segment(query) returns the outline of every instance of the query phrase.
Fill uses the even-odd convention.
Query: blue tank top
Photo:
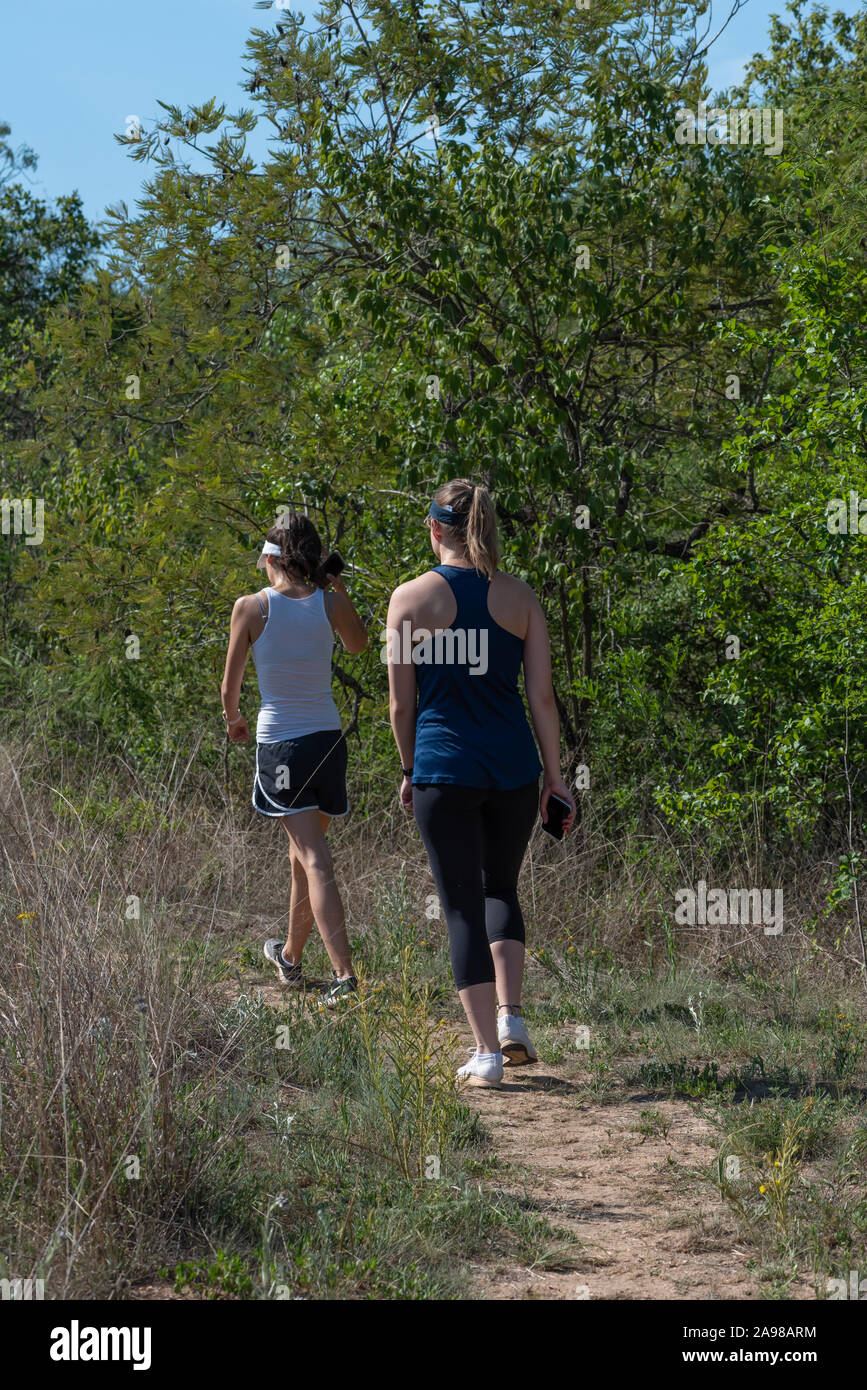
[[[451,626],[438,637],[433,635],[413,653],[418,692],[413,784],[447,784],[508,790],[536,781],[542,768],[518,684],[524,641],[497,624],[489,615],[487,603],[490,581],[476,570],[441,564],[432,571],[443,576],[453,591],[458,609]]]

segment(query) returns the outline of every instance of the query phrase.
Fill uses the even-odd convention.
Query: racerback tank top
[[[537,779],[542,768],[518,683],[523,654],[524,641],[497,624],[488,613],[487,603],[490,581],[474,569],[442,565],[433,570],[447,580],[458,604],[455,618],[438,647],[436,637],[421,645],[429,650],[429,661],[415,662],[418,694],[413,784],[449,784],[506,790],[524,786]]]
[[[334,637],[325,606],[325,591],[318,588],[307,598],[293,598],[268,586],[268,614],[264,630],[252,645],[261,699],[256,732],[257,743],[276,742],[324,730],[341,729],[340,717],[331,690],[331,665]]]

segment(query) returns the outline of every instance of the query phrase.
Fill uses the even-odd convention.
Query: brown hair
[[[272,558],[287,572],[292,571],[299,572],[303,579],[325,589],[329,582],[323,570],[329,557],[323,554],[323,547],[318,533],[312,521],[304,513],[286,512],[278,523],[271,527],[267,533],[266,540],[281,546],[281,556]]]
[[[496,515],[492,498],[487,488],[462,477],[443,484],[434,494],[434,500],[441,506],[451,506],[456,513],[467,516],[467,523],[456,526],[442,524],[448,548],[458,550],[464,550],[471,565],[489,579],[493,577],[500,558]]]

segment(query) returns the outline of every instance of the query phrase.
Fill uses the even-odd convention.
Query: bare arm
[[[401,760],[401,767],[411,768],[413,764],[416,726],[417,683],[415,667],[408,652],[398,651],[389,639],[388,666],[391,726]],[[387,634],[400,634],[402,622],[409,618],[409,602],[401,587],[392,594],[387,617]],[[411,777],[403,776],[400,790],[400,800],[407,808],[412,802]],[[397,660],[398,655],[404,659]]]
[[[340,638],[344,648],[352,654],[361,653],[368,645],[368,633],[348,595],[341,576],[332,577],[333,594],[327,594],[330,622]]]
[[[571,830],[576,812],[574,797],[560,776],[559,725],[551,678],[550,644],[544,613],[534,594],[530,603],[530,615],[523,656],[526,692],[532,720],[543,761],[543,785],[540,801],[540,809],[543,821],[547,821],[547,808],[549,797],[553,793],[569,803],[571,810],[564,822],[566,834]]]
[[[245,719],[237,720],[242,680],[250,648],[249,615],[250,596],[244,596],[236,600],[231,617],[229,642],[221,691],[222,707],[228,717],[228,733],[232,741],[243,742],[249,740],[249,733]]]

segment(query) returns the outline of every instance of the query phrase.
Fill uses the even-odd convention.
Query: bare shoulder
[[[440,577],[432,571],[428,571],[420,576],[397,586],[392,593],[390,600],[390,607],[395,611],[408,611],[432,593],[436,592],[440,586]]]
[[[245,594],[236,599],[233,609],[233,616],[238,616],[243,617],[252,612],[257,608],[257,600],[255,594]]]
[[[434,570],[429,570],[421,575],[400,585],[393,591],[394,595],[407,595],[411,597],[420,594],[437,589],[443,580]]]
[[[233,627],[238,626],[248,629],[258,621],[258,625],[262,626],[262,615],[258,600],[258,595],[254,593],[240,596],[234,603],[231,619]]]
[[[504,598],[517,603],[522,602],[527,605],[538,603],[535,592],[531,586],[521,579],[499,569],[495,573],[492,582],[500,591]]]

